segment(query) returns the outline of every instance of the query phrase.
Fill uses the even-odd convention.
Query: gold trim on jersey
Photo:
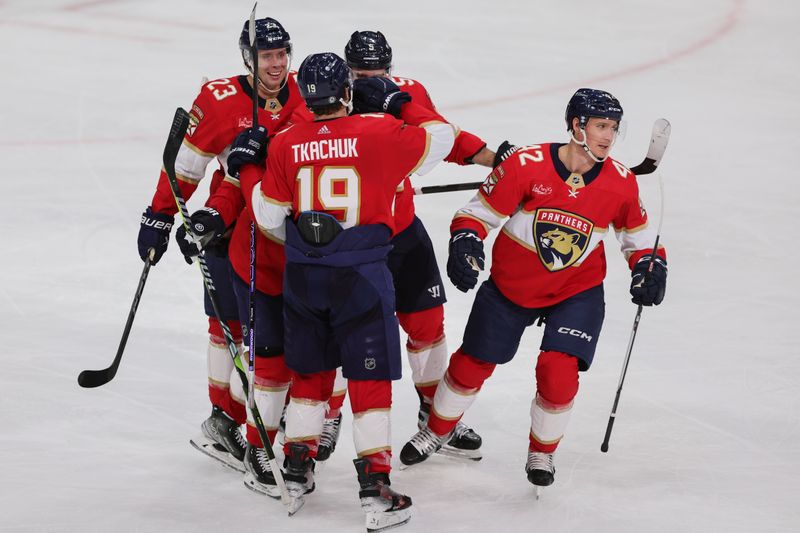
[[[431,134],[426,131],[425,147],[422,155],[415,166],[414,166],[412,170],[408,172],[408,175],[414,173],[417,169],[421,167],[425,161],[429,153],[431,145]]]
[[[565,182],[574,191],[578,189],[582,188],[586,186],[583,175],[578,173],[572,172]]]
[[[217,154],[206,152],[200,149],[190,142],[184,138],[183,144],[192,151],[204,157],[211,158],[215,158]]]
[[[193,185],[197,185],[200,183],[201,179],[197,179],[191,178],[183,174],[181,174],[176,172],[176,178],[180,181]]]
[[[521,246],[530,251],[536,255],[539,255],[534,245],[528,243],[521,238],[515,235],[504,225],[501,229],[501,233],[503,233],[512,240]]]
[[[476,221],[482,225],[487,234],[491,231],[492,227],[488,223],[481,219],[473,215],[466,213],[458,212],[455,218],[467,218]]]
[[[225,178],[222,180],[225,182],[231,183],[232,184],[238,188],[241,188],[240,180],[239,179],[226,174]]]
[[[356,453],[359,458],[366,456],[373,455],[373,454],[391,450],[391,446],[381,446],[383,447],[372,448],[367,450],[363,450]]]
[[[264,109],[273,114],[278,113],[284,108],[277,98],[273,97],[274,98],[269,98],[265,100]]]
[[[353,416],[354,419],[358,419],[363,417],[368,414],[373,413],[390,412],[390,408],[373,408],[363,411],[358,412],[360,413],[354,413]]]

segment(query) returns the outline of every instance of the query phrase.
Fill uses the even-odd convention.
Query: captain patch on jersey
[[[561,210],[547,208],[537,209],[533,229],[538,255],[544,266],[551,272],[559,271],[572,265],[581,258],[586,250],[593,227],[593,223],[586,218]]]

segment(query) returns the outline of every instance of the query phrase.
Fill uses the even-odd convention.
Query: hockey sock
[[[531,426],[529,438],[529,450],[550,453],[555,451],[564,433],[570,417],[574,399],[578,390],[578,359],[565,353],[553,351],[542,351],[539,356],[536,367],[537,393],[531,404]]]
[[[464,413],[474,401],[485,380],[492,374],[496,364],[483,361],[466,354],[459,348],[452,356],[447,370],[436,392],[428,423],[428,427],[435,433],[439,435],[445,435],[452,431]]]
[[[315,458],[323,425],[327,402],[331,395],[335,378],[335,371],[331,370],[312,374],[302,374],[291,371],[292,389],[292,394],[287,410],[284,450],[288,457],[290,443],[299,443],[307,444],[310,451],[310,456]]]
[[[333,391],[328,403],[326,410],[325,418],[328,419],[336,418],[340,413],[346,396],[347,388],[347,379],[343,377],[343,375],[340,366],[336,371],[336,375],[333,387]]]
[[[223,333],[220,323],[214,318],[209,318],[209,343],[207,351],[208,386],[210,400],[212,404],[218,406],[238,423],[242,424],[245,420],[245,412],[241,399],[233,396],[236,391],[231,391],[231,377],[234,367]],[[228,324],[236,342],[241,342],[241,329],[238,321],[229,321]],[[239,385],[238,390],[242,390]]]
[[[290,371],[286,366],[283,354],[277,355],[265,355],[260,353],[257,347],[254,362],[255,377],[254,382],[254,399],[269,439],[271,443],[274,442],[279,426],[291,377]],[[262,448],[263,444],[256,428],[252,413],[248,410],[246,438],[249,444]]]
[[[444,318],[443,305],[431,309],[410,313],[396,313],[402,329],[408,334],[406,346],[414,384],[424,403],[431,404],[438,384],[444,374],[447,363],[448,354],[443,322]]]
[[[349,380],[348,387],[353,415],[353,438],[356,452],[358,457],[367,459],[370,463],[370,471],[375,472],[389,473],[391,469],[391,436],[390,415],[392,399],[391,380]]]

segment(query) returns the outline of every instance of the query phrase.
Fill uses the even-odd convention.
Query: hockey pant
[[[358,458],[366,458],[371,464],[371,471],[389,473],[391,469],[391,436],[390,432],[391,380],[349,380],[347,384],[353,416],[353,438]],[[315,457],[323,425],[328,399],[332,396],[336,374],[335,369],[311,374],[291,373],[292,381],[292,392],[287,411],[284,451],[288,454],[288,448],[291,443],[302,443],[309,447],[311,457]]]
[[[431,309],[410,313],[396,313],[402,329],[408,334],[406,345],[409,363],[412,370],[412,379],[421,401],[431,405],[438,385],[445,371],[447,360],[447,347],[443,323],[443,305]],[[342,376],[341,369],[337,369],[337,373],[332,395],[326,411],[326,418],[336,418],[339,414],[346,396],[347,380]]]
[[[573,401],[578,389],[578,359],[562,352],[548,351],[541,351],[536,366],[537,392],[531,405],[531,425],[529,437],[529,450],[550,453],[554,452],[565,431],[571,412]],[[437,388],[428,426],[437,435],[445,435],[451,432],[464,413],[472,404],[486,379],[493,373],[496,364],[480,360],[462,352],[460,348],[452,356],[441,386]]]

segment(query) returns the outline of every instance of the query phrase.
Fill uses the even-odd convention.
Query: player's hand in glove
[[[227,171],[228,175],[238,178],[241,167],[246,164],[263,165],[267,155],[268,137],[267,129],[263,126],[258,126],[256,129],[248,128],[239,133],[233,142],[231,148],[227,161],[228,166]]]
[[[400,117],[402,106],[411,101],[411,97],[408,93],[401,91],[397,85],[389,79],[384,77],[357,78],[354,82],[353,113],[368,113],[381,112],[390,114],[399,119]]]
[[[632,277],[630,291],[633,303],[644,306],[659,305],[662,301],[664,297],[668,270],[666,260],[657,255],[652,264],[652,270],[648,272],[650,266],[651,254],[642,256],[632,269]]]
[[[493,167],[497,167],[500,163],[509,157],[520,148],[511,144],[506,140],[501,143],[497,149],[495,155],[493,163]]]
[[[152,266],[156,264],[165,252],[168,246],[170,232],[174,221],[172,216],[161,213],[153,212],[150,206],[146,210],[142,215],[140,228],[137,241],[140,258],[144,261],[148,256],[151,248],[155,251],[151,262]]]
[[[226,231],[226,226],[220,214],[214,208],[206,207],[193,213],[188,222],[194,237],[188,236],[184,226],[182,225],[176,230],[176,239],[184,258],[188,264],[192,263],[195,257],[199,255],[202,250],[223,236]]]
[[[484,255],[483,242],[476,232],[469,230],[458,230],[452,234],[449,246],[449,253],[447,265],[447,275],[456,288],[465,293],[476,286],[479,274],[484,268]]]

